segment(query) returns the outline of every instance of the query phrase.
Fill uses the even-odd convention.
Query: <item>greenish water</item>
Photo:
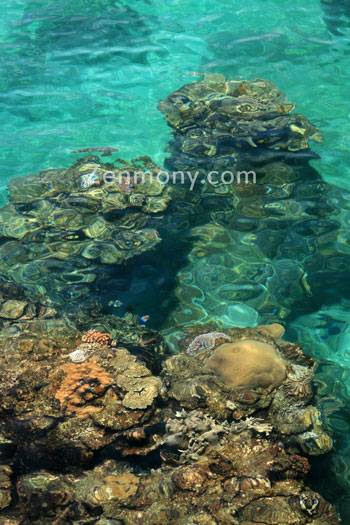
[[[146,153],[159,163],[163,163],[170,134],[163,117],[157,109],[158,102],[183,84],[199,78],[198,73],[221,73],[230,78],[265,78],[274,81],[303,114],[322,130],[325,142],[315,147],[322,158],[312,163],[326,181],[343,188],[345,200],[350,200],[350,171],[348,157],[350,130],[348,88],[350,69],[350,7],[346,1],[296,0],[292,3],[285,0],[220,0],[216,2],[185,0],[114,1],[110,0],[5,0],[0,23],[1,114],[0,187],[2,200],[6,199],[6,184],[11,177],[35,172],[43,168],[70,165],[77,157],[73,150],[94,146],[114,146],[125,159]],[[307,351],[322,360],[318,378],[325,418],[336,438],[336,452],[315,465],[315,472],[327,474],[326,482],[319,484],[326,496],[337,502],[346,523],[350,520],[350,436],[350,312],[348,300],[335,297],[334,304],[325,306],[315,313],[295,319],[289,329],[289,335],[304,344]],[[197,314],[202,319],[216,318],[228,323],[246,325],[257,323],[261,318],[258,310],[247,302],[245,306],[225,304],[222,288],[229,285],[229,276],[214,290],[210,279],[200,278],[214,262],[201,258],[194,249],[178,277],[177,285],[178,307],[169,321],[184,310],[186,282],[199,289],[201,296],[196,302]],[[349,211],[339,209],[339,219],[346,231],[350,222]],[[226,251],[232,254],[235,242],[227,240]]]

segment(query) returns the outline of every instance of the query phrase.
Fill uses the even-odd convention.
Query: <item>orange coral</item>
[[[108,333],[102,332],[95,330],[89,330],[89,331],[85,333],[82,337],[82,342],[85,343],[97,343],[101,345],[112,346],[113,341],[112,340],[112,339]]]
[[[60,366],[59,373],[63,372],[64,378],[55,394],[55,398],[60,402],[62,408],[67,411],[82,416],[86,416],[101,409],[102,408],[89,403],[102,396],[113,381],[112,377],[97,363],[95,359],[90,359],[84,363],[78,364],[71,363]]]

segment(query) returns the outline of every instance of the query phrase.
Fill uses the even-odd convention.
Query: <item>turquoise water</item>
[[[0,74],[1,101],[0,198],[6,200],[6,185],[11,177],[35,172],[44,168],[70,165],[77,157],[74,150],[94,146],[114,146],[125,159],[146,153],[159,163],[163,162],[170,133],[163,117],[157,109],[158,102],[183,84],[199,79],[201,73],[221,73],[230,78],[265,78],[274,81],[303,114],[322,130],[325,142],[314,147],[323,158],[312,163],[325,180],[342,188],[345,196],[350,189],[350,171],[348,157],[350,130],[348,88],[350,68],[350,10],[346,1],[296,0],[292,3],[285,0],[220,0],[216,2],[185,0],[114,1],[110,0],[5,0],[0,23]],[[336,452],[315,465],[319,472],[327,472],[327,481],[322,487],[325,494],[337,502],[346,522],[350,517],[350,449],[349,441],[350,419],[348,412],[350,397],[350,312],[348,301],[340,300],[334,304],[325,306],[318,312],[296,319],[290,329],[290,336],[305,344],[306,350],[322,360],[318,379],[326,421],[335,434]],[[203,314],[236,324],[249,325],[259,321],[259,313],[249,305],[226,305],[220,296],[210,293],[210,282],[200,284],[204,299],[200,307]],[[179,276],[177,284],[181,310],[181,284],[187,275],[200,275],[203,262],[194,251]],[[340,220],[347,229],[350,221],[346,211],[340,210]]]

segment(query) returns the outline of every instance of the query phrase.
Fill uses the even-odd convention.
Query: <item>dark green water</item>
[[[262,7],[262,0],[220,0],[216,2],[185,0],[162,1],[62,0],[5,0],[0,23],[1,115],[0,185],[2,202],[6,200],[6,186],[10,178],[50,167],[67,166],[78,157],[72,151],[89,146],[115,146],[125,159],[146,153],[159,163],[163,163],[170,134],[163,117],[157,109],[158,102],[183,84],[199,78],[201,73],[221,73],[230,78],[266,78],[276,83],[308,118],[323,131],[324,143],[315,147],[322,159],[311,163],[324,180],[341,188],[341,203],[336,200],[333,205],[340,227],[336,240],[343,254],[349,253],[348,233],[350,221],[350,181],[348,155],[350,129],[348,91],[350,68],[350,5],[347,1],[319,0],[265,0]],[[315,464],[315,473],[326,474],[326,481],[317,483],[325,495],[337,503],[346,523],[350,520],[350,413],[350,304],[347,275],[343,272],[338,284],[327,294],[327,302],[316,297],[313,311],[301,314],[301,309],[295,309],[289,328],[289,336],[301,342],[309,353],[321,360],[318,379],[321,402],[327,424],[335,436],[336,452]],[[236,245],[246,243],[225,226],[212,224],[196,229],[197,241],[176,277],[167,280],[165,263],[163,276],[155,276],[151,271],[140,274],[134,288],[154,303],[149,308],[157,319],[157,295],[152,290],[155,280],[165,299],[171,288],[177,304],[166,320],[159,314],[163,327],[215,320],[227,325],[250,326],[264,320],[257,300],[236,301],[232,281],[231,268],[237,268]],[[259,253],[251,254],[248,247],[242,263],[263,257]],[[145,300],[138,308],[148,307]]]

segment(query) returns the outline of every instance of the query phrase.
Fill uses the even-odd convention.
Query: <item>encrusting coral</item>
[[[74,413],[81,417],[103,408],[90,404],[95,400],[103,395],[107,389],[113,382],[112,377],[97,363],[95,359],[91,359],[83,364],[67,364],[63,365],[58,369],[57,374],[59,376],[63,375],[63,379],[59,387],[55,393],[55,397],[59,402],[63,410],[69,412]],[[52,382],[57,382],[54,378]]]

